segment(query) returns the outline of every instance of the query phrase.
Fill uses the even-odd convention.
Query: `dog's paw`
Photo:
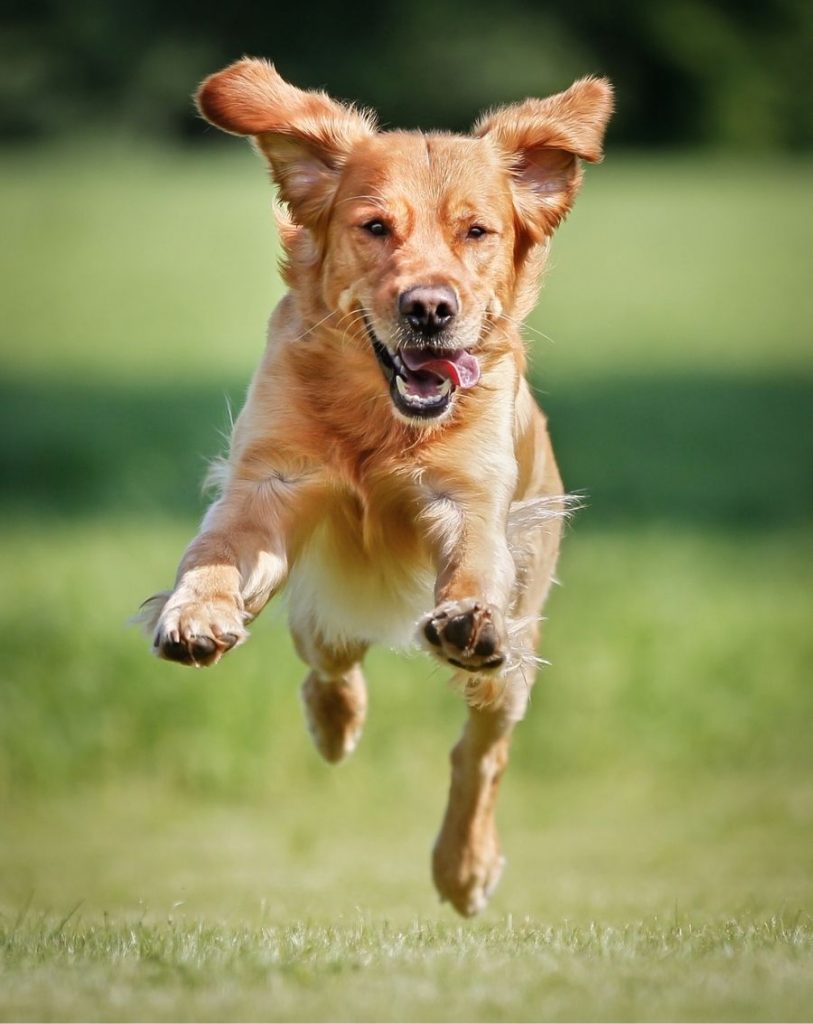
[[[455,667],[471,672],[480,672],[498,669],[505,663],[507,656],[507,641],[502,615],[496,607],[474,599],[465,599],[443,603],[423,619],[418,628],[428,650]]]
[[[197,667],[212,666],[226,653],[244,641],[248,635],[244,625],[245,615],[232,598],[222,598],[205,601],[195,600],[179,600],[172,596],[166,603],[157,622],[153,643],[154,652],[161,658]]]
[[[438,839],[433,852],[433,879],[441,900],[450,902],[457,912],[464,916],[469,917],[479,913],[486,907],[501,877],[505,864],[505,859],[500,852],[495,834],[491,834],[480,849],[470,845],[459,846],[459,839],[455,837],[449,838],[442,834]]]
[[[307,726],[319,753],[330,763],[338,763],[353,752],[361,736],[367,711],[367,696],[363,675],[357,666],[341,680],[321,681],[315,672],[311,672],[301,687],[301,693]]]

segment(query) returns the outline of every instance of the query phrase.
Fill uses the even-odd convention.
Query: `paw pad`
[[[495,607],[471,599],[442,605],[426,617],[422,624],[423,637],[430,646],[433,652],[457,668],[473,672],[499,668],[506,661],[506,647],[501,615]]]

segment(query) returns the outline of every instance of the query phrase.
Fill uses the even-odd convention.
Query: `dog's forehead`
[[[374,196],[382,202],[397,201],[405,195],[436,204],[440,202],[485,203],[502,201],[506,194],[506,174],[499,157],[492,147],[480,139],[462,136],[413,132],[389,132],[376,135],[354,147],[344,171],[341,191],[347,196]]]

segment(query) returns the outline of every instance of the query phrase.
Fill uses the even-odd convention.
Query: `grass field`
[[[813,240],[813,188],[809,165],[621,156],[590,172],[576,212],[563,229],[532,328],[533,372],[570,487],[587,492],[587,506],[569,531],[545,636],[546,668],[518,736],[499,815],[509,866],[491,907],[479,920],[464,923],[436,902],[429,880],[429,850],[445,799],[447,755],[463,716],[460,702],[428,661],[375,651],[367,662],[373,702],[367,735],[351,762],[332,770],[313,753],[301,722],[296,688],[303,674],[286,635],[283,607],[266,611],[249,643],[210,674],[155,662],[126,620],[143,596],[166,584],[203,507],[197,484],[259,356],[267,314],[279,293],[269,189],[256,159],[236,144],[207,153],[42,150],[8,153],[0,162],[4,315],[0,353],[0,574],[4,656],[0,673],[0,1019],[623,1019],[804,1020],[813,1014],[813,636],[813,352],[809,254]],[[770,197],[770,219],[753,224],[753,196]]]

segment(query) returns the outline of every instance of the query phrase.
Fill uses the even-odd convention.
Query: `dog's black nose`
[[[398,306],[399,312],[413,330],[427,337],[437,334],[449,325],[459,310],[457,299],[453,290],[447,286],[415,286],[402,293],[399,298]]]

